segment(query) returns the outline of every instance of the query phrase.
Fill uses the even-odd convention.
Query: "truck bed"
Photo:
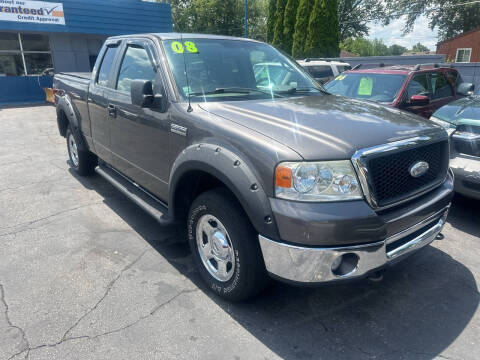
[[[89,81],[91,77],[91,72],[61,72],[55,75],[60,76],[67,76],[76,78],[80,79],[84,79]]]
[[[54,88],[64,92],[71,101],[68,105],[72,107],[67,111],[74,112],[77,114],[78,125],[85,136],[91,137],[91,127],[88,108],[88,93],[91,74],[86,72],[62,72],[54,75],[53,86]]]

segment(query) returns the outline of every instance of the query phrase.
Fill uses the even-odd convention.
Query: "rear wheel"
[[[97,164],[97,157],[89,151],[83,151],[78,148],[78,137],[74,134],[69,126],[66,131],[67,147],[71,166],[79,175],[84,176],[92,175]]]
[[[203,279],[212,290],[223,298],[234,301],[244,300],[253,297],[265,287],[268,278],[256,233],[245,214],[236,200],[226,189],[219,188],[202,193],[194,201],[190,209],[188,220],[188,238],[193,257]]]

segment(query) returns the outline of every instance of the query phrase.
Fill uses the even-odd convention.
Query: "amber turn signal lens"
[[[287,188],[291,188],[292,184],[292,171],[290,168],[283,166],[277,166],[276,170],[275,179],[277,188],[278,187]]]

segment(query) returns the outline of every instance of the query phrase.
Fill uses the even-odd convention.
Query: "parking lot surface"
[[[312,289],[293,287],[275,281],[258,299],[237,305],[222,301],[204,287],[194,267],[187,245],[179,242],[177,229],[162,227],[100,177],[80,178],[68,169],[65,139],[58,135],[54,108],[49,106],[0,109],[0,359],[337,359],[478,359],[480,352],[480,320],[478,283],[480,279],[480,214],[478,203],[456,196],[444,233],[445,239],[434,243],[388,271],[380,283],[367,280]]]

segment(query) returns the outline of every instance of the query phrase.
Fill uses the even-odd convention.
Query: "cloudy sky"
[[[426,18],[422,16],[417,19],[413,31],[402,37],[402,30],[406,20],[402,18],[393,21],[387,26],[381,26],[383,25],[373,23],[369,24],[370,31],[369,38],[373,39],[377,38],[383,40],[385,44],[389,46],[393,44],[397,44],[405,47],[410,48],[415,44],[419,42],[425,45],[432,51],[436,51],[437,35],[437,31],[431,31],[428,27],[428,22]]]

